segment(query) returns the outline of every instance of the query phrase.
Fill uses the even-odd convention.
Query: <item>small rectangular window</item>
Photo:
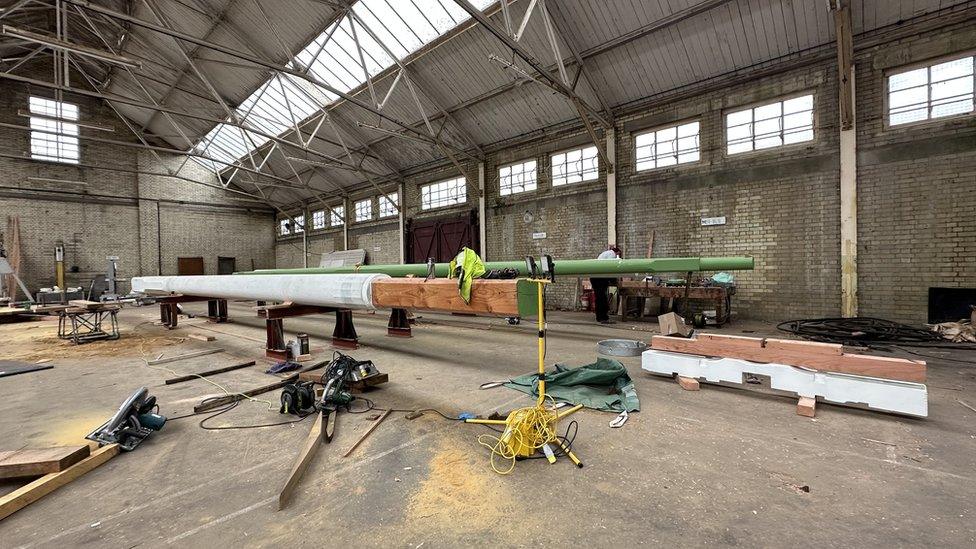
[[[325,227],[325,213],[324,209],[319,211],[313,211],[312,218],[313,230],[317,229],[321,229]]]
[[[76,123],[79,117],[78,105],[55,101],[39,97],[31,96],[29,102],[31,137],[31,159],[74,164],[78,163],[80,158],[78,137],[80,129]]]
[[[500,195],[504,196],[524,192],[532,191],[537,189],[537,163],[534,159],[503,167],[499,169],[499,187]]]
[[[343,226],[344,222],[345,213],[344,210],[344,206],[331,207],[330,224],[333,227]]]
[[[594,180],[598,179],[598,152],[595,146],[584,147],[551,155],[552,186],[557,186]]]
[[[888,122],[891,126],[974,112],[974,88],[976,88],[976,73],[974,73],[974,56],[972,55],[890,75],[887,80],[888,88]]]
[[[364,199],[366,200],[359,201],[355,203],[355,221],[358,222],[368,221],[372,219],[372,199]]]
[[[467,201],[466,192],[466,179],[462,177],[421,186],[421,201],[422,209],[426,210],[463,203]]]
[[[298,215],[294,217],[293,232],[300,233],[304,232],[305,219],[304,215]]]
[[[280,222],[280,235],[287,235],[291,234],[291,224],[290,220],[286,219],[282,219]]]
[[[636,170],[640,171],[670,166],[685,163],[698,161],[700,157],[700,123],[697,121],[639,134],[635,136],[636,157]]]
[[[813,121],[813,95],[812,94],[779,101],[728,113],[726,117],[726,131],[727,153],[731,155],[739,153],[776,147],[813,140],[814,136]]]
[[[399,200],[398,193],[390,193],[387,195],[380,195],[378,200],[379,208],[379,217],[382,218],[396,216],[398,213]]]

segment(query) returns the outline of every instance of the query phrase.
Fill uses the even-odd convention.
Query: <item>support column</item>
[[[847,0],[835,0],[830,3],[833,12],[837,39],[837,54],[839,82],[840,169],[841,283],[841,313],[843,317],[854,317],[858,315],[857,274],[857,187],[856,183],[857,169],[855,98],[855,78],[853,62],[853,49],[850,12]]]
[[[606,139],[607,157],[614,163],[607,166],[607,178],[606,182],[607,190],[606,196],[607,200],[607,243],[613,244],[617,244],[617,238],[616,223],[617,219],[616,196],[616,178],[615,167],[616,163],[615,152],[615,128],[609,128],[606,132]]]
[[[485,184],[485,162],[478,162],[478,172],[479,208],[478,212],[479,226],[479,254],[482,259],[487,261],[486,250],[487,246],[486,237],[486,207]]]
[[[309,254],[308,249],[308,228],[310,224],[309,222],[308,211],[303,209],[302,214],[303,223],[302,226],[302,235],[303,257],[303,267],[308,269],[308,258]]]
[[[350,205],[348,197],[344,197],[343,200],[343,251],[349,250],[348,227],[348,220],[350,215],[349,206]]]
[[[403,264],[406,262],[405,234],[405,201],[405,185],[401,182],[398,186],[398,216],[399,238],[399,255],[400,263]]]

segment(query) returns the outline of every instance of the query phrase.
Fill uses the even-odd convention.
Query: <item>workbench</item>
[[[118,330],[117,313],[122,307],[118,304],[91,302],[85,305],[67,305],[58,311],[59,317],[58,338],[68,340],[76,344],[81,344],[97,340],[112,340],[119,339],[120,335]]]
[[[621,319],[626,321],[628,300],[632,298],[640,298],[640,303],[637,318],[643,318],[644,304],[646,299],[655,297],[660,298],[660,314],[668,312],[674,308],[668,304],[674,304],[674,300],[693,299],[715,302],[716,322],[720,325],[728,321],[730,298],[735,292],[735,287],[690,285],[672,286],[657,285],[653,282],[637,280],[619,280],[617,286],[619,298],[622,304],[621,311]]]

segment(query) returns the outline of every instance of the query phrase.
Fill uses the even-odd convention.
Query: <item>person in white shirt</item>
[[[605,324],[610,324],[609,313],[609,286],[617,287],[617,278],[591,277],[590,282],[594,292],[596,320],[600,323]],[[620,249],[614,244],[610,244],[607,249],[598,255],[597,260],[609,260],[620,259],[622,256]]]

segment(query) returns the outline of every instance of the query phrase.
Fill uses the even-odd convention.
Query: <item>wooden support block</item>
[[[700,390],[700,384],[697,379],[681,376],[675,376],[678,382],[682,389],[689,391],[696,391]]]
[[[798,401],[796,412],[798,415],[811,418],[815,417],[816,407],[816,402],[815,398],[807,397],[800,397]]]
[[[119,453],[119,444],[111,444],[97,449],[86,458],[59,472],[48,474],[12,492],[0,497],[0,520],[23,508],[60,487],[65,485],[103,464]]]
[[[0,479],[35,476],[39,476],[59,472],[89,456],[91,451],[88,445],[68,446],[34,449],[28,449],[0,452]]]
[[[459,294],[457,280],[451,279],[388,278],[376,280],[372,284],[372,296],[374,305],[381,308],[396,308],[414,310],[429,310],[464,313],[487,314],[502,316],[533,316],[536,305],[532,301],[534,295],[533,284],[525,281],[513,280],[476,280],[472,283],[470,303],[465,303]]]
[[[149,365],[156,365],[192,358],[218,353],[224,352],[225,349],[219,348],[217,349],[203,350],[180,355],[153,360],[148,362]]]
[[[186,336],[192,339],[208,342],[215,341],[217,337],[209,335],[196,333],[191,333]]]

